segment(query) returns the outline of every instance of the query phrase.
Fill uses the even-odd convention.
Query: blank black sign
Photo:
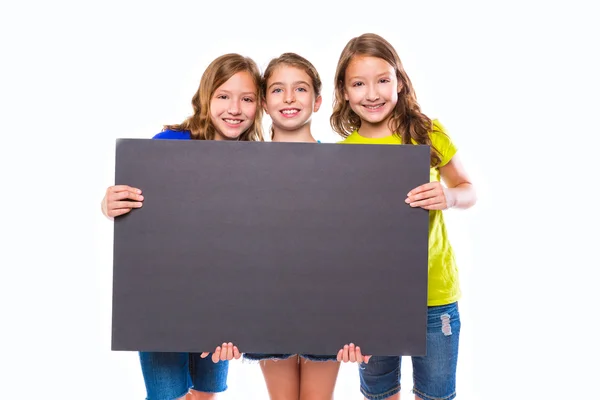
[[[114,220],[114,258],[112,350],[192,352],[210,351],[223,342],[234,342],[242,352],[335,354],[344,343],[358,343],[366,355],[425,355],[426,336],[428,253],[428,211],[405,204],[406,193],[429,180],[429,146],[416,146],[230,142],[183,140],[118,139],[116,153],[116,184],[126,184],[143,189],[143,207]]]

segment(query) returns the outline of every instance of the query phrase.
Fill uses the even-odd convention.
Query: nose
[[[287,91],[285,96],[284,101],[285,103],[290,104],[294,102],[295,101],[295,97],[293,89],[292,91]]]
[[[232,100],[229,105],[227,112],[231,115],[237,115],[241,114],[241,108],[238,101]]]
[[[369,86],[369,87],[366,99],[369,101],[375,101],[379,99],[379,96],[376,90],[375,86]]]

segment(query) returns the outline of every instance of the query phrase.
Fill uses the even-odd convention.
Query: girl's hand
[[[445,210],[453,206],[455,201],[450,191],[438,181],[434,181],[417,187],[409,192],[405,201],[407,203],[412,207],[420,207],[427,210]]]
[[[116,185],[108,188],[101,204],[103,214],[109,218],[113,218],[128,213],[134,208],[138,208],[142,207],[143,196],[141,194],[141,190],[136,188],[125,185]]]
[[[341,349],[340,349],[337,355],[337,360],[341,362],[342,360],[344,363],[349,362],[368,363],[371,357],[370,355],[362,355],[361,351],[359,346],[356,346],[352,343],[348,345],[346,345]]]
[[[236,345],[235,347],[231,342],[228,343],[223,343],[222,346],[217,346],[211,358],[214,364],[220,361],[229,361],[233,359],[238,359],[242,356]],[[206,358],[210,353],[206,352],[201,353],[201,358]]]

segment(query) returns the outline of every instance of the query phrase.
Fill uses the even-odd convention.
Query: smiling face
[[[272,119],[274,129],[280,129],[289,131],[298,130],[310,121],[313,112],[318,111],[322,100],[320,96],[316,96],[312,81],[309,75],[301,69],[288,65],[282,64],[274,69],[266,83],[265,106],[265,111]]]
[[[393,66],[381,58],[366,56],[354,56],[350,62],[346,70],[344,82],[344,96],[350,107],[361,118],[361,127],[370,128],[385,126],[391,116],[398,101],[398,95],[402,86],[398,80]]]
[[[210,114],[211,122],[215,129],[215,140],[235,140],[251,126],[254,121],[257,110],[257,95],[258,89],[254,82],[250,73],[243,71],[235,74],[215,90],[210,101]]]

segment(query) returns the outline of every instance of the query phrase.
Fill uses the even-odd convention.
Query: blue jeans
[[[416,395],[425,400],[450,400],[456,398],[456,372],[458,353],[460,328],[461,324],[457,303],[446,305],[428,307],[428,316],[426,345],[427,351],[425,356],[412,356],[414,386],[413,391]],[[373,356],[368,364],[362,363],[359,370],[362,394],[369,400],[383,400],[400,392],[401,356]]]
[[[185,396],[190,389],[211,393],[222,392],[227,389],[228,361],[221,361],[215,364],[209,357],[202,359],[199,353],[140,352],[139,355],[145,384],[147,392],[147,400],[173,400]]]

